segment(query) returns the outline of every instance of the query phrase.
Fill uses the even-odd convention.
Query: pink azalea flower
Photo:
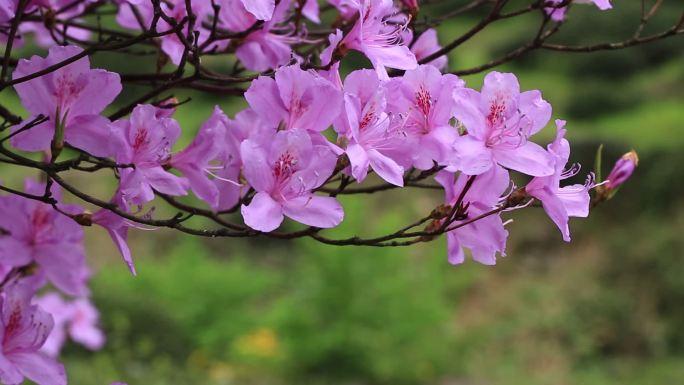
[[[426,30],[421,34],[418,37],[412,45],[411,50],[414,54],[417,60],[419,61],[438,51],[442,48],[439,44],[436,30],[431,28]],[[446,55],[443,55],[427,63],[436,67],[441,71],[445,70],[448,66],[448,59]],[[406,39],[406,41],[411,41],[411,39]]]
[[[630,178],[638,165],[639,159],[636,151],[632,150],[621,157],[615,164],[606,180],[605,187],[606,189],[613,190],[618,188]]]
[[[3,265],[19,267],[35,262],[53,284],[59,289],[69,295],[87,295],[86,281],[90,274],[86,264],[83,243],[83,231],[80,225],[70,218],[56,211],[49,205],[15,195],[0,196],[0,227],[10,234],[0,237],[0,248]],[[42,195],[46,185],[27,180],[25,189],[27,193]],[[74,215],[83,211],[79,206],[60,204],[59,208]],[[57,187],[53,185],[52,192],[53,197],[58,200],[60,195]]]
[[[311,190],[322,185],[333,172],[336,162],[336,157],[329,147],[322,145],[314,145],[308,133],[301,128],[282,131],[256,139],[249,139],[241,143],[241,152],[245,178],[257,192],[249,205],[243,205],[241,211],[246,224],[256,230],[267,232],[277,229],[285,216],[307,225],[323,228],[329,228],[337,225],[343,220],[343,209],[334,197],[315,196]]]
[[[342,108],[343,99],[342,92],[327,80],[312,71],[304,71],[296,65],[278,68],[274,79],[262,76],[255,80],[245,94],[247,101],[252,109],[274,128],[280,125],[285,129],[299,128],[315,132],[320,132],[328,128],[339,114]]]
[[[91,302],[86,298],[78,298],[71,303],[72,310],[68,330],[70,337],[76,342],[91,350],[98,350],[102,348],[105,342],[105,335],[98,326],[99,318],[99,312]]]
[[[533,176],[546,176],[554,173],[553,158],[539,145],[528,140],[530,136],[541,130],[549,121],[551,114],[551,106],[543,100],[539,91],[535,90],[520,93],[519,84],[515,75],[508,73],[491,72],[485,78],[481,93],[468,88],[458,89],[455,93],[456,101],[455,116],[467,130],[467,134],[459,137],[455,147],[460,170],[471,175],[477,175],[489,169],[496,163],[508,168]]]
[[[454,75],[448,74],[442,75],[436,67],[429,65],[422,65],[417,68],[406,72],[402,78],[393,79],[390,83],[392,97],[389,101],[389,109],[394,115],[412,143],[412,147],[420,150],[412,152],[413,158],[412,162],[416,168],[425,170],[433,167],[433,160],[442,165],[453,164],[453,145],[458,137],[458,133],[450,124],[450,120],[454,115],[455,104],[453,94],[464,86],[464,82]]]
[[[127,243],[128,233],[128,228],[131,227],[126,220],[112,211],[102,208],[95,212],[91,217],[92,223],[103,227],[109,234],[120,253],[124,261],[132,274],[136,276],[136,272],[129,247]],[[129,211],[121,193],[118,190],[112,200],[121,210]]]
[[[2,347],[0,354],[0,382],[7,385],[19,385],[27,378],[39,385],[67,385],[66,373],[63,366],[52,358],[39,351],[53,328],[54,322],[50,315],[35,305],[31,305],[30,301],[35,291],[25,280],[8,284],[0,299],[0,340]]]
[[[376,73],[371,70],[357,70],[346,77],[344,85],[345,93],[345,110],[340,119],[342,127],[337,130],[345,133],[345,137],[349,142],[345,151],[351,163],[351,173],[358,182],[364,181],[370,166],[382,179],[398,186],[403,186],[403,176],[404,168],[392,159],[392,152],[403,146],[404,138],[401,132],[390,128],[390,118],[385,112],[386,104],[386,92],[384,84],[379,80]]]
[[[387,19],[393,17],[395,12],[392,0],[353,0],[354,5],[358,12],[359,16],[353,27],[341,42],[341,49],[352,49],[362,52],[370,61],[381,79],[389,79],[385,67],[407,70],[417,67],[417,60],[402,38],[402,32],[405,26],[386,23]]]
[[[543,207],[546,213],[558,227],[567,243],[571,240],[568,223],[570,217],[587,217],[589,212],[589,205],[590,201],[589,190],[594,187],[592,174],[584,185],[577,184],[560,188],[560,181],[577,174],[579,167],[573,167],[568,170],[564,170],[570,155],[570,147],[568,142],[564,137],[566,131],[564,127],[566,121],[556,120],[557,132],[556,139],[547,147],[555,161],[554,174],[544,177],[535,177],[525,188],[528,194],[541,201]]]
[[[141,205],[154,199],[153,188],[162,193],[174,196],[187,195],[188,183],[186,179],[170,173],[164,169],[169,159],[172,145],[176,142],[180,135],[180,128],[177,122],[169,118],[157,118],[157,108],[151,105],[138,105],[133,111],[129,119],[121,119],[112,124],[116,140],[117,153],[115,158],[119,164],[134,164],[134,168],[124,168],[120,169],[121,180],[119,189],[125,201],[134,204]]]
[[[213,209],[217,209],[219,204],[219,190],[216,184],[208,178],[212,168],[211,162],[217,159],[224,149],[225,144],[221,142],[225,137],[227,118],[221,109],[217,106],[215,106],[212,116],[203,124],[194,140],[190,145],[180,152],[173,155],[169,161],[169,164],[182,172],[184,176],[188,179],[190,187],[198,197],[209,204]]]
[[[118,74],[99,69],[90,69],[89,59],[85,57],[43,76],[14,86],[25,108],[30,112],[31,116],[28,121],[41,114],[47,116],[49,120],[13,137],[12,144],[17,148],[28,151],[41,151],[49,149],[58,122],[64,127],[64,140],[76,147],[98,156],[107,156],[111,154],[109,120],[99,115],[107,105],[111,103],[121,90],[120,78]],[[46,59],[34,55],[30,60],[20,60],[13,74],[14,79],[29,75],[81,53],[83,49],[73,46],[52,46]],[[19,130],[22,126],[14,126],[13,131]]]
[[[483,218],[455,229],[447,233],[448,253],[448,259],[451,264],[460,264],[464,262],[465,258],[464,248],[469,249],[474,260],[482,264],[489,265],[496,265],[496,254],[498,253],[505,257],[505,249],[508,233],[505,229],[500,215],[494,214]],[[508,189],[510,182],[509,174],[503,167],[493,166],[486,172],[476,177],[471,187],[464,196],[463,203],[468,204],[467,217],[464,221],[477,217],[491,210],[499,201],[502,194]],[[442,171],[435,178],[445,189],[445,202],[450,205],[455,204],[467,182],[469,175],[461,174],[456,180],[453,173]],[[456,220],[451,226],[457,225],[463,221]]]
[[[96,308],[85,298],[80,298],[70,302],[65,301],[61,296],[56,293],[52,292],[37,298],[34,302],[41,308],[51,314],[54,320],[54,328],[45,342],[41,350],[50,356],[54,357],[58,356],[61,349],[66,340],[68,330],[69,335],[74,341],[79,343],[91,350],[98,350],[104,345],[105,337],[102,331],[98,328],[99,314]]]

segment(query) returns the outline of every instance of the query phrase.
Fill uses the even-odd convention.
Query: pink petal
[[[438,40],[437,31],[431,28],[424,31],[415,41],[411,47],[411,49],[414,53],[418,61],[441,49]],[[441,70],[447,69],[448,61],[447,56],[443,55],[427,63]]]
[[[77,107],[77,111],[69,111],[72,113],[81,115],[100,114],[118,96],[122,89],[120,77],[117,73],[111,72],[101,69],[92,69],[87,71],[87,84],[83,90],[79,93],[78,98],[74,103]]]
[[[259,31],[252,34],[244,43],[240,45],[236,51],[236,56],[245,66],[249,71],[260,72],[277,68],[288,63],[292,57],[292,51],[291,47],[280,40],[276,39],[274,35],[261,31]]]
[[[410,51],[408,47],[401,45],[395,46],[378,47],[370,46],[364,46],[363,51],[366,55],[373,65],[380,79],[384,80],[389,78],[386,71],[385,67],[407,70],[416,68],[418,64],[414,54]]]
[[[612,6],[610,2],[610,0],[592,0],[593,3],[601,10],[607,10],[612,8]]]
[[[26,151],[41,151],[49,149],[52,140],[54,136],[55,128],[55,122],[48,120],[16,135],[10,139],[11,145],[18,149]],[[15,132],[26,124],[12,126],[12,132]],[[34,118],[32,117],[26,120],[26,123],[30,122]]]
[[[311,21],[315,23],[320,23],[319,14],[319,6],[317,0],[306,0],[305,4],[302,10],[302,14]]]
[[[219,202],[219,190],[215,182],[207,177],[205,170],[192,170],[185,168],[178,168],[183,172],[184,176],[188,179],[190,187],[196,196],[208,204],[213,209],[217,209]]]
[[[156,190],[162,193],[174,196],[187,195],[188,183],[187,179],[177,176],[166,171],[161,167],[152,167],[150,168],[146,168],[141,170],[149,184]]]
[[[465,135],[458,138],[453,145],[456,153],[456,167],[468,175],[478,175],[483,173],[490,169],[494,164],[491,150],[483,144],[484,143],[470,135]]]
[[[452,231],[452,232],[447,233],[447,244],[448,258],[448,262],[453,265],[462,264],[465,260],[465,255],[464,251],[459,242],[456,232]]]
[[[50,281],[59,289],[68,295],[77,296],[87,295],[89,293],[86,283],[89,273],[85,263],[85,257],[83,245],[75,243],[60,243],[62,244],[40,246],[36,248],[35,258],[39,265],[43,270]]]
[[[487,134],[487,124],[484,115],[480,109],[481,97],[478,92],[467,88],[460,88],[454,91],[455,104],[454,109],[454,115],[462,124],[470,135],[485,141]]]
[[[350,162],[352,175],[359,183],[363,181],[366,178],[368,170],[369,162],[368,156],[365,149],[357,143],[353,143],[348,145],[347,149],[345,151]]]
[[[84,150],[92,155],[97,156],[106,157],[111,156],[114,152],[111,147],[111,138],[112,134],[109,120],[98,115],[81,115],[70,121],[68,126],[65,129],[65,140],[70,144],[77,148]]]
[[[454,188],[455,176],[453,172],[445,171],[441,171],[437,173],[434,179],[444,188],[445,192],[445,201],[450,202],[456,199],[456,192]]]
[[[174,65],[179,65],[182,59],[183,54],[185,49],[185,45],[179,40],[177,36],[171,35],[161,38],[161,47],[163,51],[169,58]]]
[[[137,275],[135,267],[129,247],[127,243],[127,236],[128,226],[123,226],[116,229],[107,228],[108,233],[114,242],[122,257],[122,258],[128,267],[132,275]]]
[[[266,21],[271,19],[273,15],[275,7],[275,0],[241,0],[246,10],[250,12],[257,19]]]
[[[245,93],[245,97],[251,108],[266,121],[276,126],[279,122],[287,117],[288,113],[281,99],[278,91],[278,87],[274,79],[267,77],[260,77],[254,80],[249,88]]]
[[[19,370],[23,375],[39,385],[67,385],[67,380],[66,373],[63,365],[59,363],[55,360],[39,353],[30,353],[13,353],[11,359],[17,366]]]
[[[32,258],[31,249],[23,242],[11,236],[2,235],[4,236],[0,236],[0,255],[2,255],[2,264],[7,266],[16,267],[27,265],[31,262]]]
[[[343,219],[344,215],[343,208],[335,198],[310,195],[312,196],[302,196],[286,201],[283,206],[284,214],[290,218],[306,225],[322,228],[331,228],[337,226]]]
[[[487,112],[490,106],[497,105],[501,105],[504,109],[502,112],[506,118],[515,112],[518,104],[520,89],[518,81],[514,74],[508,73],[503,73],[492,71],[486,75],[481,92],[483,107]]]
[[[258,192],[253,198],[248,206],[242,205],[241,211],[244,221],[250,228],[264,232],[269,232],[278,228],[283,220],[283,207],[268,194],[263,192]]]
[[[404,183],[403,177],[404,169],[393,160],[374,149],[369,149],[368,155],[372,169],[382,178],[386,181],[397,186],[403,187]]]
[[[543,188],[535,191],[533,196],[540,200],[545,211],[549,217],[558,227],[565,241],[567,242],[571,241],[568,223],[569,219],[565,206],[559,197],[547,188]]]
[[[123,196],[125,201],[135,204],[143,204],[153,200],[155,196],[153,191],[146,179],[142,169],[138,170],[138,169],[125,168],[120,171],[121,178],[119,188]]]
[[[538,132],[546,126],[551,118],[552,108],[549,103],[542,99],[541,93],[536,90],[531,91],[527,91],[520,94],[520,100],[519,109],[524,118],[531,122],[531,128],[527,133],[528,137]]]
[[[589,214],[590,197],[586,187],[584,185],[577,184],[568,186],[559,189],[559,193],[556,195],[560,198],[564,205],[568,215],[574,217],[587,217]]]
[[[482,264],[489,265],[496,265],[496,253],[499,252],[503,254],[508,233],[505,229],[502,221],[499,215],[491,215],[486,217],[455,230],[458,235],[459,240],[464,247],[470,249],[474,260]],[[476,216],[484,212],[484,208],[480,207],[478,211],[472,204],[469,216]]]
[[[274,179],[271,168],[269,164],[265,150],[255,142],[251,140],[246,140],[241,143],[240,150],[242,161],[244,167],[243,172],[249,184],[257,191],[270,191],[274,183]]]
[[[216,184],[219,191],[219,203],[215,210],[225,210],[233,208],[237,204],[243,193],[243,190],[247,190],[247,187],[238,186],[233,183],[220,180],[215,178],[214,183]],[[236,182],[239,180],[240,168],[240,164],[232,164],[217,172],[217,175],[222,178]]]
[[[532,176],[547,176],[553,174],[555,170],[553,166],[554,162],[550,154],[537,144],[533,142],[529,141],[514,149],[495,147],[492,150],[495,159],[500,165],[523,173]]]
[[[18,367],[0,352],[0,383],[8,385],[18,385],[24,382],[24,375],[20,372]]]

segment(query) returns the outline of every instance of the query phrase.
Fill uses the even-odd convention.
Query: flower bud
[[[635,169],[638,165],[639,160],[636,152],[632,150],[621,157],[616,163],[607,178],[605,187],[609,190],[613,190],[617,188],[630,178]]]
[[[92,219],[92,215],[91,213],[86,211],[86,212],[81,213],[74,216],[73,217],[74,221],[83,226],[92,226],[93,222]]]
[[[157,106],[156,117],[159,118],[171,118],[176,111],[176,107],[179,103],[178,99],[174,97],[170,97],[160,102]]]

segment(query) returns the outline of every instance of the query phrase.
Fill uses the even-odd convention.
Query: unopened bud
[[[520,205],[524,203],[529,196],[524,188],[521,188],[516,190],[510,194],[506,202],[506,206],[511,207],[519,206]]]
[[[431,233],[437,233],[441,227],[443,222],[444,221],[436,219],[432,221],[424,228],[424,232]],[[419,238],[423,241],[429,241],[435,238],[436,235],[424,235]]]
[[[92,215],[91,213],[86,211],[80,214],[74,215],[73,218],[77,223],[83,226],[92,226],[93,222],[92,219]]]
[[[439,219],[441,219],[447,217],[451,213],[452,209],[451,205],[441,204],[435,208],[431,214],[432,218]]]
[[[338,157],[337,161],[333,175],[339,172],[344,169],[348,166],[350,165],[350,161],[346,153],[344,153]]]
[[[605,186],[607,190],[613,190],[617,188],[630,178],[639,162],[638,156],[636,151],[632,150],[621,157],[616,163],[607,178]]]
[[[155,114],[157,118],[171,118],[176,111],[176,107],[179,103],[178,99],[174,97],[170,97],[158,103],[156,112]]]

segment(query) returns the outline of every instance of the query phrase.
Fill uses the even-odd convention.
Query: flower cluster
[[[0,196],[0,227],[2,231],[0,238],[0,280],[3,285],[0,333],[2,344],[0,355],[0,381],[4,384],[21,384],[25,377],[39,384],[67,384],[64,368],[54,360],[65,341],[67,327],[71,339],[93,350],[99,349],[104,343],[104,336],[97,326],[99,314],[88,298],[89,294],[87,284],[91,274],[86,264],[82,227],[68,216],[61,214],[78,215],[84,210],[76,205],[63,204],[58,187],[27,180],[24,192],[40,195],[49,187],[55,206],[13,195]],[[37,291],[48,284],[56,290],[32,299]],[[66,302],[57,290],[76,299]]]
[[[570,146],[564,138],[564,122],[557,121],[557,139],[545,149],[530,139],[550,121],[552,108],[539,91],[522,91],[514,74],[493,72],[487,75],[480,91],[469,88],[455,75],[443,74],[434,65],[419,65],[402,76],[385,79],[386,73],[362,69],[349,73],[342,82],[339,73],[305,70],[297,64],[276,69],[274,77],[262,76],[253,81],[245,96],[249,107],[231,120],[217,107],[185,150],[173,151],[182,130],[171,109],[147,105],[137,105],[128,117],[111,122],[99,114],[121,89],[116,74],[90,68],[85,57],[47,76],[28,81],[15,89],[32,114],[50,114],[64,132],[65,143],[89,153],[109,157],[118,164],[119,187],[111,200],[125,213],[154,200],[157,195],[184,196],[191,191],[214,211],[225,210],[240,204],[245,225],[262,232],[276,231],[285,217],[316,228],[336,227],[344,218],[344,210],[335,197],[316,193],[338,170],[361,183],[371,171],[392,185],[402,187],[406,170],[441,170],[436,179],[446,188],[448,205],[469,203],[466,220],[498,206],[512,187],[508,169],[534,178],[524,189],[530,196],[538,199],[569,241],[568,216],[587,216],[592,177],[584,185],[560,186],[560,181],[579,172],[576,166],[566,169]],[[476,232],[477,245],[463,240],[456,243],[472,250],[488,250],[478,261],[493,265],[496,253],[504,253],[506,233],[498,213],[486,219],[493,224],[491,231],[481,231],[475,223],[450,233],[450,239],[468,238],[460,233]],[[27,131],[17,124],[13,144],[22,150],[48,150],[57,128],[51,119]],[[126,242],[128,222],[104,208],[92,216],[93,222],[107,229],[133,272],[134,270]],[[15,76],[39,70],[80,50],[71,46],[52,48],[46,59],[37,57],[19,62]],[[72,269],[68,278],[52,273],[50,278],[69,295],[82,293]],[[79,234],[77,224],[51,210],[49,214],[75,228],[73,234]],[[461,247],[450,247],[450,261],[462,261]],[[325,134],[331,129],[337,139],[331,142]],[[30,260],[29,255],[14,264],[19,265]],[[475,180],[465,190],[463,183],[470,179]],[[104,86],[107,92],[94,92]],[[59,237],[61,243],[71,238]]]
[[[462,264],[468,255],[481,264],[492,265],[505,254],[509,223],[504,217],[507,212],[539,203],[566,241],[570,241],[569,217],[587,217],[595,188],[595,200],[608,199],[632,173],[638,162],[635,152],[622,157],[605,182],[596,183],[591,172],[580,185],[564,181],[580,173],[580,166],[571,162],[564,120],[555,120],[555,137],[545,146],[533,141],[552,119],[552,107],[538,90],[523,91],[514,73],[489,72],[477,87],[448,72],[447,59],[433,28],[416,32],[412,27],[420,7],[416,0],[329,0],[329,9],[339,13],[331,29],[311,31],[306,26],[321,23],[321,11],[316,0],[217,0],[211,1],[161,0],[0,0],[0,40],[12,37],[15,48],[29,32],[40,46],[49,47],[47,54],[17,59],[8,84],[12,84],[29,118],[3,125],[10,133],[0,141],[0,150],[13,162],[44,171],[42,183],[27,178],[23,192],[1,186],[0,207],[0,383],[15,385],[28,379],[40,385],[66,385],[66,373],[56,358],[67,338],[94,350],[103,346],[106,337],[98,327],[98,312],[89,300],[88,282],[91,275],[86,260],[82,226],[96,225],[107,232],[132,274],[137,274],[128,243],[128,230],[149,225],[179,228],[184,216],[155,221],[153,207],[162,199],[191,216],[201,214],[240,236],[318,236],[320,230],[338,226],[345,219],[344,207],[336,197],[349,185],[376,179],[377,191],[414,186],[434,178],[431,188],[441,188],[445,194],[428,217],[390,236],[366,240],[371,245],[410,244],[447,234],[449,263]],[[157,92],[107,117],[103,112],[118,101],[125,76],[91,66],[89,54],[102,47],[85,44],[94,32],[111,34],[112,51],[145,41],[160,50],[154,81],[165,81],[161,91],[187,80],[251,81],[246,89],[229,89],[244,96],[247,107],[230,118],[217,105],[185,148],[177,146],[183,130],[173,114],[183,105],[173,98],[151,103]],[[58,172],[75,169],[85,160],[114,172],[116,188],[102,201],[65,184]],[[82,21],[88,10],[113,2],[119,29],[88,28]],[[223,77],[203,65],[201,56],[235,54],[234,76]],[[556,0],[535,6],[549,13],[543,19],[563,20],[569,1]],[[352,50],[366,57],[373,69],[341,70],[341,62]],[[60,187],[97,208],[93,212],[62,200]],[[278,232],[286,217],[306,227],[293,233]],[[3,147],[6,141],[22,152],[37,153],[45,161],[35,161]],[[198,208],[175,199],[192,194]],[[66,148],[79,157],[67,161],[59,160]],[[592,0],[601,10],[610,8],[609,0]],[[196,68],[193,76],[183,77],[187,62]],[[160,73],[164,65],[178,68],[174,73]],[[210,231],[184,228],[189,233],[205,235]],[[364,244],[355,237],[337,244]],[[4,62],[9,63],[12,44],[8,44]],[[239,224],[223,219],[235,213]],[[424,232],[408,231],[426,223]],[[259,73],[240,78],[245,70]],[[0,84],[6,85],[4,67]]]

